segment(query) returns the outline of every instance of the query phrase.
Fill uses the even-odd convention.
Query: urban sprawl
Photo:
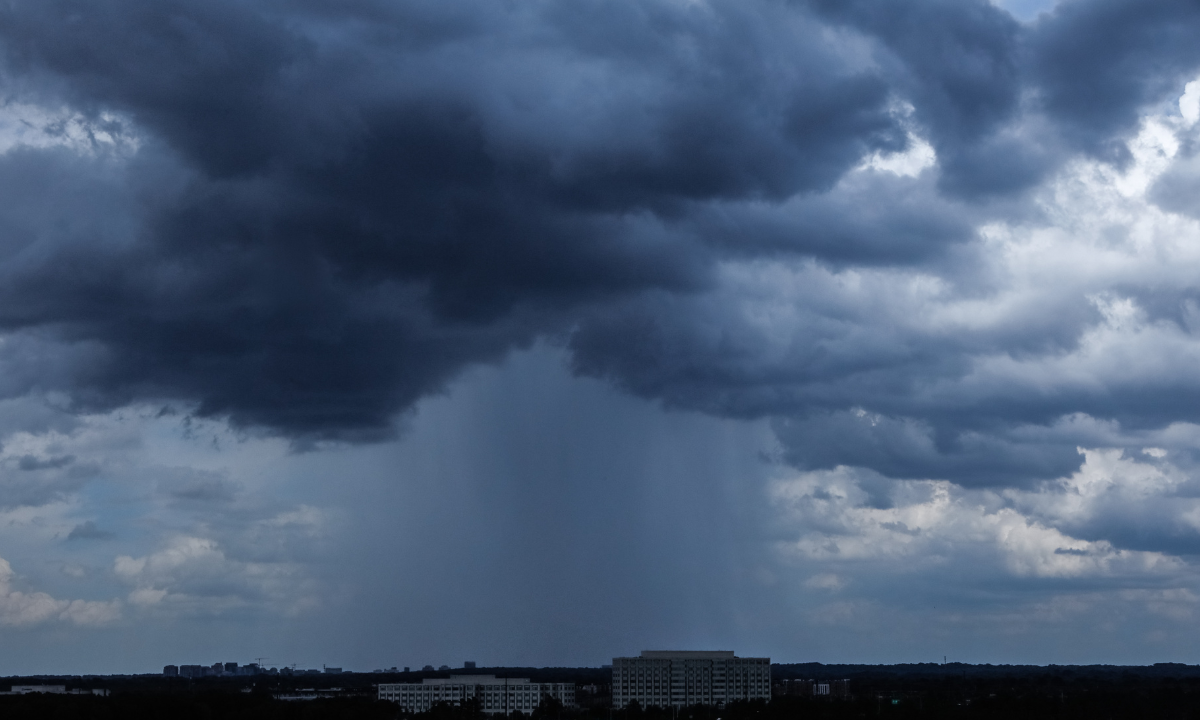
[[[847,693],[847,681],[788,680],[772,687],[770,658],[741,658],[732,651],[643,651],[639,656],[614,658],[612,664],[611,700],[613,708],[640,707],[680,708],[698,705],[719,707],[738,701],[770,700],[772,694],[842,696]],[[530,714],[546,701],[564,707],[576,707],[576,684],[568,682],[535,682],[527,678],[476,674],[474,662],[465,662],[461,674],[451,674],[447,677],[426,677],[417,682],[379,683],[378,698],[398,704],[407,713],[425,712],[440,704],[459,705],[476,702],[483,713],[493,715]],[[164,668],[164,676],[192,678],[252,675],[323,675],[343,673],[341,668],[325,667],[321,669],[265,668],[256,663],[241,666],[229,662],[210,665],[169,665]],[[426,665],[421,672],[449,672],[451,668]],[[596,694],[600,689],[595,684],[579,689],[586,694]],[[378,672],[400,672],[396,667]]]

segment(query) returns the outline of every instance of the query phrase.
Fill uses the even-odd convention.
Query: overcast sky
[[[245,662],[368,670],[396,665],[592,665],[648,648],[726,649],[779,661],[1100,663],[1200,662],[1200,4],[1187,0],[503,0],[12,0],[0,7],[0,673],[156,671],[167,663]]]

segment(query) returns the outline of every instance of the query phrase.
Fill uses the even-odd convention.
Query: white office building
[[[730,702],[750,700],[771,700],[770,658],[739,658],[731,651],[643,651],[639,657],[619,657],[613,659],[613,678],[612,687],[613,707],[622,708],[636,700],[642,707],[683,707],[700,704],[720,707]]]
[[[445,678],[426,679],[419,683],[379,684],[378,698],[398,703],[404,711],[415,713],[427,711],[435,704],[444,702],[458,705],[469,700],[478,700],[483,713],[510,715],[516,710],[528,715],[541,703],[544,696],[554,697],[565,707],[575,706],[575,683],[535,683],[525,678],[497,678],[492,675],[470,675]]]

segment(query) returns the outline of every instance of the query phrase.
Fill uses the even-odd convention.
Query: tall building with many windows
[[[739,658],[731,651],[643,651],[639,657],[619,657],[612,660],[613,681],[612,688],[613,706],[620,708],[636,701],[643,707],[682,707],[699,704],[717,706],[744,700],[771,700],[770,658]]]
[[[565,707],[573,707],[575,703],[575,683],[534,683],[525,678],[497,678],[492,675],[475,675],[453,676],[449,678],[428,678],[419,683],[379,684],[377,698],[398,703],[404,711],[413,713],[427,711],[434,705],[442,702],[458,705],[470,700],[477,700],[483,713],[508,715],[517,711],[528,715],[540,704],[545,696],[553,697]]]

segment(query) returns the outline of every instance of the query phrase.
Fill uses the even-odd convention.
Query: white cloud
[[[1079,471],[1069,477],[1045,484],[1036,493],[1011,490],[1003,492],[1017,507],[1047,522],[1079,526],[1101,515],[1142,508],[1157,498],[1169,498],[1175,517],[1186,518],[1200,510],[1200,500],[1187,497],[1178,497],[1176,491],[1190,481],[1189,477],[1168,463],[1150,464],[1126,457],[1121,449],[1081,449],[1085,459]]]
[[[0,557],[0,625],[24,627],[38,625],[54,621],[68,622],[79,626],[97,626],[111,624],[121,618],[121,602],[117,600],[109,601],[59,600],[43,592],[24,593],[13,589],[12,585],[15,575],[8,561]]]
[[[95,154],[102,151],[115,151],[128,154],[137,151],[141,141],[133,132],[133,124],[115,113],[105,112],[92,119],[66,109],[53,109],[31,104],[15,102],[2,102],[0,106],[0,155],[18,147],[38,148],[65,147],[81,154]]]
[[[241,436],[219,421],[193,420],[185,414],[161,414],[161,406],[139,406],[102,414],[70,416],[70,422],[48,422],[48,427],[12,430],[0,436],[0,537],[11,560],[23,564],[50,563],[60,582],[110,593],[113,579],[125,586],[123,599],[104,602],[62,599],[49,593],[18,590],[8,570],[0,590],[0,624],[17,626],[110,624],[131,613],[168,619],[220,614],[233,610],[290,617],[322,606],[321,590],[305,563],[315,558],[330,528],[331,510],[303,504],[281,504],[267,468],[287,453],[286,442]],[[86,521],[115,533],[107,543],[66,542],[72,531]]]
[[[834,573],[820,573],[809,578],[804,582],[804,586],[811,589],[816,589],[834,591],[840,590],[845,584],[844,580]]]
[[[1148,200],[1146,192],[1179,155],[1178,119],[1151,115],[1129,143],[1133,160],[1122,169],[1096,160],[1076,159],[1035,193],[1036,211],[1008,220],[989,220],[978,227],[979,240],[951,271],[929,266],[837,267],[798,258],[731,260],[720,267],[719,290],[698,302],[699,343],[720,340],[718,357],[735,356],[752,400],[771,390],[786,398],[789,384],[812,391],[823,403],[838,400],[871,412],[875,387],[904,388],[908,395],[894,400],[914,406],[920,414],[971,403],[983,406],[996,399],[1037,404],[1042,398],[1075,394],[1105,396],[1124,389],[1169,387],[1200,389],[1194,370],[1200,362],[1200,308],[1193,297],[1200,265],[1200,220],[1164,210]],[[858,368],[869,367],[880,385],[858,388]],[[921,354],[935,352],[953,371],[943,372]],[[929,371],[929,382],[913,380],[913,372]]]
[[[996,573],[1019,577],[1102,577],[1133,574],[1157,575],[1179,568],[1180,560],[1158,553],[1118,549],[1106,540],[1084,540],[1067,534],[1038,517],[1018,511],[999,494],[989,491],[968,491],[944,481],[896,481],[892,508],[872,507],[852,470],[842,468],[831,471],[810,472],[774,485],[773,498],[790,525],[799,528],[799,537],[780,546],[785,555],[812,561],[841,564],[887,559],[897,568],[908,567],[915,571],[934,565],[987,562]]]
[[[265,610],[293,615],[311,610],[320,605],[316,584],[300,564],[292,562],[260,562],[241,560],[229,557],[219,543],[211,538],[177,536],[170,539],[162,549],[142,557],[120,556],[114,560],[113,569],[116,576],[134,588],[127,597],[131,605],[174,615],[218,614],[234,608]]]
[[[1184,94],[1178,99],[1180,112],[1185,122],[1189,127],[1200,120],[1200,80],[1195,80],[1186,84]]]
[[[1069,634],[1094,628],[1105,636],[1144,627],[1147,642],[1165,642],[1190,629],[1200,615],[1200,571],[1191,557],[1200,538],[1200,505],[1194,473],[1172,463],[1173,452],[1156,446],[1166,437],[1194,439],[1194,428],[1180,426],[1163,433],[1148,433],[1154,444],[1143,449],[1081,448],[1083,463],[1077,472],[1027,488],[969,489],[939,480],[889,480],[867,470],[844,467],[776,479],[770,493],[784,537],[776,546],[781,564],[791,567],[794,586],[805,596],[803,615],[813,627],[890,628],[898,634],[921,627],[921,617],[948,632],[968,632],[992,642],[1006,635],[1027,637],[1054,627]],[[1153,640],[1153,632],[1168,634]]]
[[[877,150],[865,158],[855,170],[859,172],[866,170],[891,173],[903,177],[915,178],[928,168],[936,166],[937,162],[936,152],[930,143],[914,131],[913,116],[916,110],[911,103],[900,101],[893,101],[890,113],[907,129],[906,136],[908,147],[902,152],[883,153]]]
[[[934,148],[924,139],[910,132],[908,136],[909,148],[902,152],[884,153],[877,151],[864,160],[859,170],[872,170],[882,172],[887,172],[904,177],[915,177],[925,170],[937,165],[937,157]]]
[[[67,620],[77,625],[90,626],[96,626],[107,625],[121,618],[122,605],[119,600],[104,602],[75,600],[70,602],[60,615],[60,619]]]
[[[128,600],[132,604],[141,606],[156,605],[160,603],[167,595],[168,591],[145,587],[133,590],[129,593]]]

